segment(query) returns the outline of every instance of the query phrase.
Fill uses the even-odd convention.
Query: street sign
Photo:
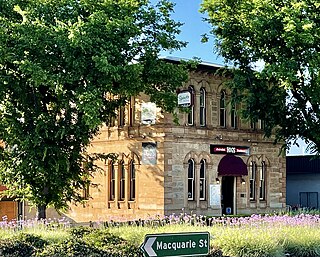
[[[199,256],[205,256],[209,254],[210,246],[210,234],[207,232],[193,232],[191,233],[174,233],[154,234],[150,234],[146,235],[143,243],[140,247],[146,257],[176,257]]]

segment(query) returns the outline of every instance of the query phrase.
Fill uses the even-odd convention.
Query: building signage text
[[[226,154],[243,155],[249,155],[250,149],[249,147],[245,146],[241,146],[223,145],[215,145],[211,144],[210,147],[210,153],[213,154]]]
[[[154,256],[163,257],[168,257],[205,256],[209,253],[210,239],[210,234],[207,232],[196,232],[194,233],[178,233],[158,234],[146,235],[144,243],[140,247],[144,253],[145,257],[156,257]]]
[[[192,103],[191,92],[187,90],[183,91],[181,91],[178,95],[178,105],[182,107],[188,107],[192,105]]]

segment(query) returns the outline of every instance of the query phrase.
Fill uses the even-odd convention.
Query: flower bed
[[[191,215],[182,213],[178,215],[173,215],[166,217],[151,217],[147,220],[123,221],[114,219],[107,222],[92,223],[94,228],[86,227],[73,228],[67,223],[62,220],[44,221],[6,222],[0,223],[0,256],[6,257],[21,256],[36,256],[40,257],[49,256],[61,257],[82,256],[114,256],[139,257],[143,255],[139,248],[146,234],[170,233],[179,232],[210,232],[211,238],[211,252],[209,256],[266,257],[320,257],[320,216],[316,214],[301,213],[296,215],[253,215],[249,217],[210,217]]]

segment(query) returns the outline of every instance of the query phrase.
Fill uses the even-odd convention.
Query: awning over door
[[[225,155],[220,161],[220,162],[218,166],[218,176],[247,176],[248,174],[247,166],[240,157],[238,157],[234,155]]]

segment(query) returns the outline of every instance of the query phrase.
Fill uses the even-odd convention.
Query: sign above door
[[[224,154],[243,155],[249,155],[250,153],[250,147],[246,146],[242,146],[224,145],[220,145],[210,144],[210,154]]]

